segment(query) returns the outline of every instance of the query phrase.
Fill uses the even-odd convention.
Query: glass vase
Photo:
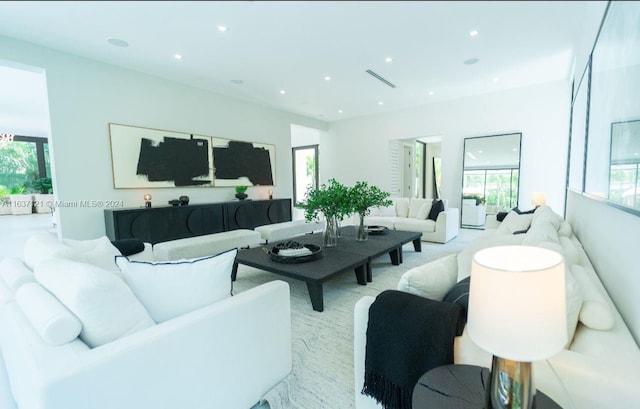
[[[326,247],[333,247],[337,246],[338,232],[338,228],[337,219],[334,217],[327,217],[326,222],[325,229],[323,235],[323,245]]]
[[[364,224],[364,215],[360,213],[359,218],[359,224],[356,228],[356,240],[359,241],[366,241],[368,238],[368,234]]]

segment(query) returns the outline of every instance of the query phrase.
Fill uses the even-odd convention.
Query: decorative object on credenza
[[[185,195],[179,197],[180,204],[181,206],[190,204],[189,203],[189,197]]]
[[[359,181],[348,191],[349,201],[352,207],[352,211],[359,214],[359,224],[356,228],[356,240],[361,241],[367,240],[367,229],[365,229],[364,221],[364,217],[369,214],[371,207],[378,206],[384,207],[392,205],[392,201],[388,199],[390,195],[390,193],[380,190],[377,186],[368,184],[368,182],[363,181]]]
[[[269,196],[269,199],[272,200],[273,198],[273,191],[270,189],[268,192]]]
[[[151,208],[152,206],[151,200],[153,195],[147,194],[144,195],[145,207],[147,208]]]
[[[493,354],[492,371],[488,393],[492,409],[531,409],[535,392],[532,373],[532,362],[549,358],[561,350],[567,341],[566,299],[565,286],[565,267],[562,254],[541,247],[523,246],[499,246],[484,249],[475,253],[472,260],[467,327],[469,335],[478,346]]]
[[[300,263],[315,260],[322,257],[322,247],[312,244],[304,244],[294,241],[289,240],[289,241],[279,243],[268,250],[270,256],[273,261],[284,263]]]
[[[169,200],[168,203],[169,204],[173,206],[179,206],[180,204],[180,200],[178,199],[171,199],[173,200]]]
[[[247,189],[247,186],[236,186],[235,189],[236,193],[235,196],[237,199],[242,200],[246,199],[249,196],[245,193]]]

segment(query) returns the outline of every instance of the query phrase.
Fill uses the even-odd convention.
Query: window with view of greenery
[[[14,141],[5,145],[0,148],[0,185],[9,192],[18,193],[29,190],[33,182],[45,178],[51,178],[48,144],[46,138],[42,138],[19,136],[15,136]]]
[[[519,170],[516,168],[512,169],[480,169],[464,171],[464,175],[463,196],[477,196],[484,199],[484,204],[497,212],[504,211],[512,208],[517,205],[517,197],[519,178]]]

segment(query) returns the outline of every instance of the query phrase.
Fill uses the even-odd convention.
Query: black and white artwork
[[[192,187],[199,186],[207,187],[249,185],[275,185],[274,163],[275,145],[254,143],[214,137],[116,124],[109,124],[113,170],[114,188]]]
[[[220,138],[213,138],[213,160],[214,166],[215,186],[261,185],[274,185],[274,145],[256,143],[232,140]]]

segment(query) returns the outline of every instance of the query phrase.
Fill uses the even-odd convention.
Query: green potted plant
[[[380,190],[377,186],[368,184],[368,182],[358,181],[353,187],[349,189],[349,200],[352,207],[352,211],[358,213],[360,221],[356,231],[356,239],[360,241],[368,240],[364,224],[364,217],[369,214],[371,207],[378,206],[388,206],[392,204],[392,201],[388,199],[390,195],[390,193]]]
[[[318,188],[309,188],[306,194],[306,202],[301,205],[305,212],[305,218],[307,221],[316,220],[323,216],[326,221],[324,236],[324,245],[328,247],[336,246],[339,232],[338,221],[353,211],[349,197],[349,189],[332,178],[328,184],[323,184]]]
[[[236,191],[235,197],[239,199],[239,200],[243,200],[247,198],[248,197],[246,193],[245,193],[248,187],[249,186],[236,186],[235,189],[235,193]]]

